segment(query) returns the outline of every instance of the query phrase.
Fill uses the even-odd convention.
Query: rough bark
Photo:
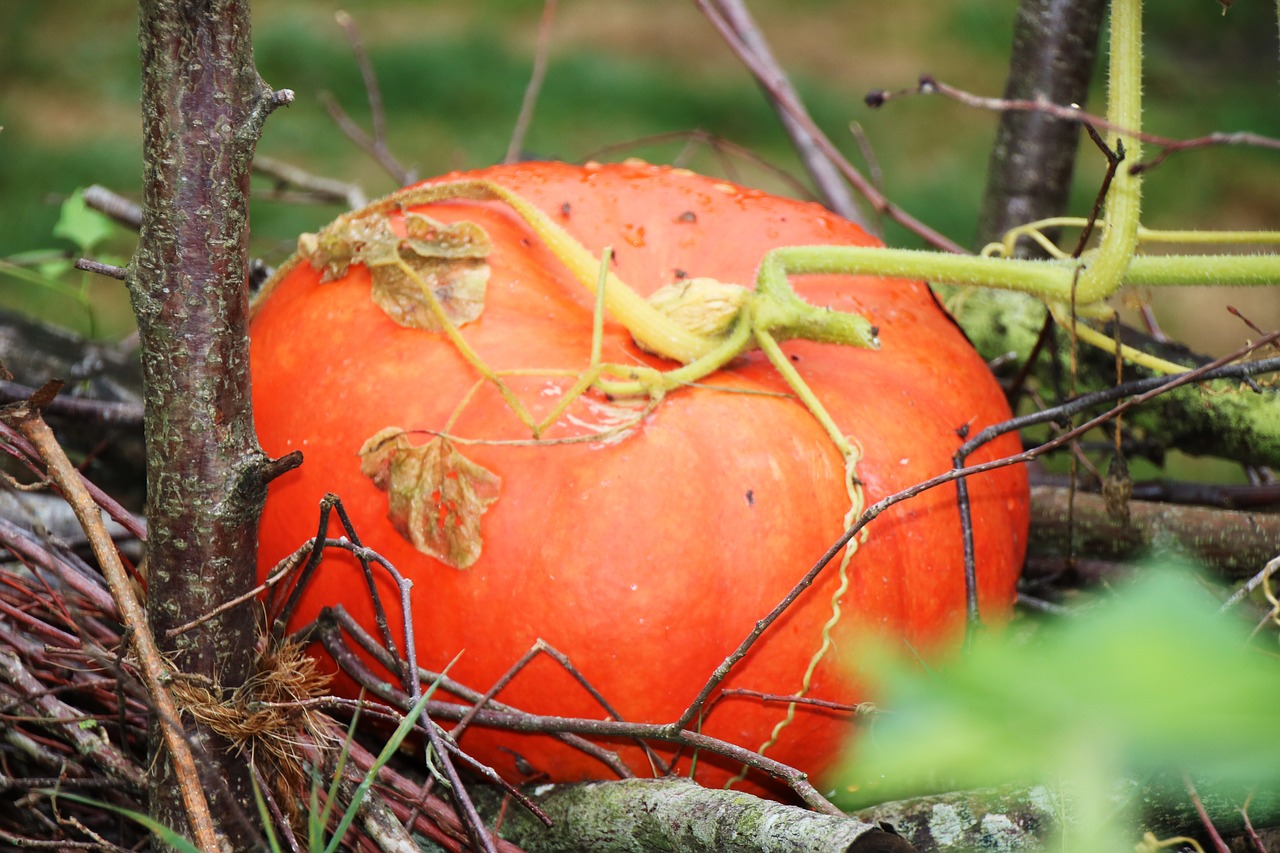
[[[144,147],[143,216],[140,238],[127,281],[140,335],[147,445],[148,619],[175,669],[232,688],[244,682],[254,658],[256,627],[251,604],[235,608],[173,639],[165,632],[200,615],[255,584],[256,530],[270,468],[254,434],[249,391],[246,282],[249,168],[264,117],[290,95],[273,93],[260,79],[252,62],[249,4],[235,0],[141,0],[140,13]],[[257,839],[239,814],[254,814],[246,762],[210,732],[191,729],[192,740],[203,755],[204,785],[212,799],[215,818],[235,849],[248,849]],[[181,832],[188,831],[165,754],[153,755],[150,784],[152,814]]]
[[[683,779],[663,780],[635,780],[549,787],[534,798],[555,824],[549,829],[524,809],[508,805],[502,825],[502,835],[531,853],[589,850],[599,853],[652,853],[656,851],[739,853],[910,853],[914,849],[907,841],[868,822],[817,813],[731,791],[707,789]]]
[[[1184,555],[1233,582],[1255,575],[1280,549],[1280,515],[1134,500],[1128,503],[1128,520],[1118,520],[1108,513],[1105,500],[1100,495],[1077,492],[1073,500],[1064,487],[1036,486],[1032,490],[1032,519],[1030,549],[1033,555],[1086,555],[1092,559],[1123,561],[1140,558],[1155,550],[1167,550]]]
[[[1079,125],[1035,112],[1011,111],[1002,114],[990,161],[988,180],[979,224],[978,245],[985,245],[1016,225],[1056,215],[1066,209],[1080,131]],[[1099,29],[1106,6],[1105,0],[1023,0],[1017,15],[1005,98],[1011,100],[1045,99],[1058,105],[1085,102],[1097,52]],[[1032,244],[1023,244],[1018,250],[1030,252]]]

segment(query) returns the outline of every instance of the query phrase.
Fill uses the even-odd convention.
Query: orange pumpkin
[[[369,268],[341,262],[323,271],[297,262],[258,300],[251,328],[255,412],[262,447],[273,456],[301,449],[305,464],[272,484],[260,532],[263,571],[313,535],[318,503],[328,491],[340,495],[363,540],[412,578],[418,659],[436,670],[458,656],[450,675],[484,691],[539,638],[561,650],[628,721],[672,722],[711,673],[838,537],[849,506],[842,455],[760,351],[749,351],[692,387],[675,389],[647,412],[638,402],[585,393],[536,441],[505,398],[441,332],[403,326],[374,300]],[[794,339],[783,346],[802,378],[864,455],[855,468],[869,503],[949,469],[962,426],[977,430],[1010,416],[1002,394],[984,364],[921,282],[852,276],[792,276],[803,300],[870,318],[884,344],[879,351]],[[773,247],[817,244],[876,245],[861,229],[813,204],[784,199],[676,169],[629,162],[617,165],[526,163],[440,177],[429,185],[480,177],[529,201],[594,254],[613,247],[613,272],[642,295],[695,276],[752,286],[762,254]],[[965,597],[960,527],[953,485],[900,504],[873,522],[844,574],[833,563],[741,662],[724,686],[786,696],[800,691],[843,583],[830,651],[815,667],[805,695],[849,704],[866,699],[856,688],[857,635],[866,628],[927,651],[954,643],[962,630]],[[458,327],[462,338],[537,420],[552,410],[590,359],[594,298],[509,204],[456,198],[387,219],[398,238],[422,224],[474,223],[492,245],[483,259],[463,263],[488,271],[482,314]],[[772,740],[766,755],[820,776],[852,729],[847,715],[807,704],[773,737],[788,705],[739,695],[720,701],[701,725],[702,732],[755,749]],[[1027,482],[1019,466],[970,479],[983,620],[998,623],[1012,608],[1028,525]],[[462,747],[517,781],[531,767],[557,781],[608,777],[604,765],[547,737],[471,728]],[[601,718],[606,714],[555,662],[540,655],[497,698],[535,713]],[[338,602],[372,627],[372,611],[354,560],[333,554],[305,593],[295,625]],[[675,365],[639,349],[625,328],[609,317],[604,324],[603,360],[669,369]],[[433,469],[438,481],[416,497],[387,483],[395,471]],[[695,778],[720,785],[740,768],[700,754]],[[634,744],[610,743],[641,776],[654,771]],[[1012,434],[985,449],[974,462],[1018,452]],[[396,595],[388,583],[380,589],[396,624]],[[443,549],[422,541],[424,529],[449,539]],[[466,518],[451,500],[474,501]],[[688,753],[680,755],[675,771],[689,773]]]

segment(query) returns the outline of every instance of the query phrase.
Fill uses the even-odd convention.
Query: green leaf
[[[99,807],[127,817],[147,829],[166,845],[182,853],[201,853],[200,848],[189,840],[145,814],[90,798],[68,792],[49,789],[44,789],[37,792],[52,797],[63,798],[95,807]]]
[[[420,718],[425,717],[424,711],[440,682],[459,659],[456,655],[440,675],[406,713],[357,787],[324,853],[335,853],[359,810],[360,805],[377,780],[380,770],[399,749]],[[347,734],[348,740],[354,736],[355,727],[354,721]],[[423,720],[423,726],[435,725],[428,717]],[[344,743],[344,754],[348,744]],[[331,793],[331,799],[337,799]]]
[[[77,190],[61,206],[59,218],[53,229],[54,236],[69,240],[83,253],[88,253],[111,236],[115,227],[110,218],[86,205],[82,190]]]
[[[1249,646],[1248,628],[1232,615],[1218,614],[1218,602],[1186,573],[1168,564],[1148,566],[1142,579],[1083,616],[1050,626],[1029,643],[991,635],[980,637],[971,653],[929,673],[901,661],[887,660],[875,673],[882,683],[877,693],[886,713],[858,739],[844,767],[841,789],[850,793],[851,804],[875,802],[939,790],[984,787],[1003,783],[1075,780],[1081,787],[1105,786],[1105,779],[1183,771],[1215,777],[1244,787],[1280,784],[1280,742],[1272,736],[1280,700],[1280,661]]]
[[[445,438],[437,437],[420,446],[411,445],[403,430],[394,427],[383,429],[366,441],[359,451],[362,472],[389,495],[388,516],[397,530],[420,551],[458,569],[469,568],[482,552],[481,517],[499,496],[501,481],[497,475],[467,459]]]

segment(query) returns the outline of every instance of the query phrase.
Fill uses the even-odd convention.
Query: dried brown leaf
[[[468,220],[448,224],[439,222],[423,214],[408,211],[404,218],[407,245],[420,256],[426,258],[457,259],[482,259],[487,257],[492,248],[487,234],[482,227]]]
[[[395,234],[386,215],[376,214],[350,219],[339,219],[317,234],[304,234],[299,240],[299,251],[317,269],[323,269],[322,283],[343,277],[354,262],[368,266],[372,281],[372,297],[378,306],[399,325],[435,332],[442,331],[446,322],[461,326],[481,316],[490,269],[484,260],[492,248],[486,232],[473,222],[441,223],[422,214],[409,212],[404,215],[405,237]],[[445,321],[432,305],[432,296],[439,303]]]
[[[385,216],[367,216],[353,219],[339,219],[316,234],[304,234],[299,240],[299,251],[315,269],[323,270],[322,283],[342,278],[352,263],[375,263],[396,258],[400,239],[394,232]]]
[[[401,252],[403,263],[370,264],[373,301],[399,325],[435,332],[445,329],[427,294],[428,288],[450,324],[461,326],[476,319],[483,313],[485,293],[489,276],[489,267],[483,260],[426,258],[414,254]]]
[[[392,427],[381,430],[366,441],[360,450],[362,472],[389,495],[388,516],[397,530],[420,551],[458,569],[469,568],[482,552],[481,517],[499,496],[501,481],[497,475],[467,459],[445,437],[436,437],[422,445],[412,445],[403,430]]]

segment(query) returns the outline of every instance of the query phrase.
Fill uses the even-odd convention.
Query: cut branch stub
[[[443,331],[446,323],[462,326],[480,317],[490,270],[485,260],[492,248],[485,230],[471,222],[441,223],[421,214],[408,213],[404,216],[405,236],[396,233],[385,215],[378,214],[339,220],[317,234],[304,234],[299,240],[299,250],[315,269],[323,270],[322,282],[340,279],[353,263],[364,264],[371,274],[373,301],[399,325],[435,332]]]
[[[361,471],[389,496],[388,517],[398,532],[412,543],[416,549],[457,569],[466,569],[476,562],[482,552],[481,517],[499,496],[501,479],[490,471],[467,459],[444,437],[436,437],[421,446],[411,445],[403,429],[389,427],[374,434],[360,449]]]

